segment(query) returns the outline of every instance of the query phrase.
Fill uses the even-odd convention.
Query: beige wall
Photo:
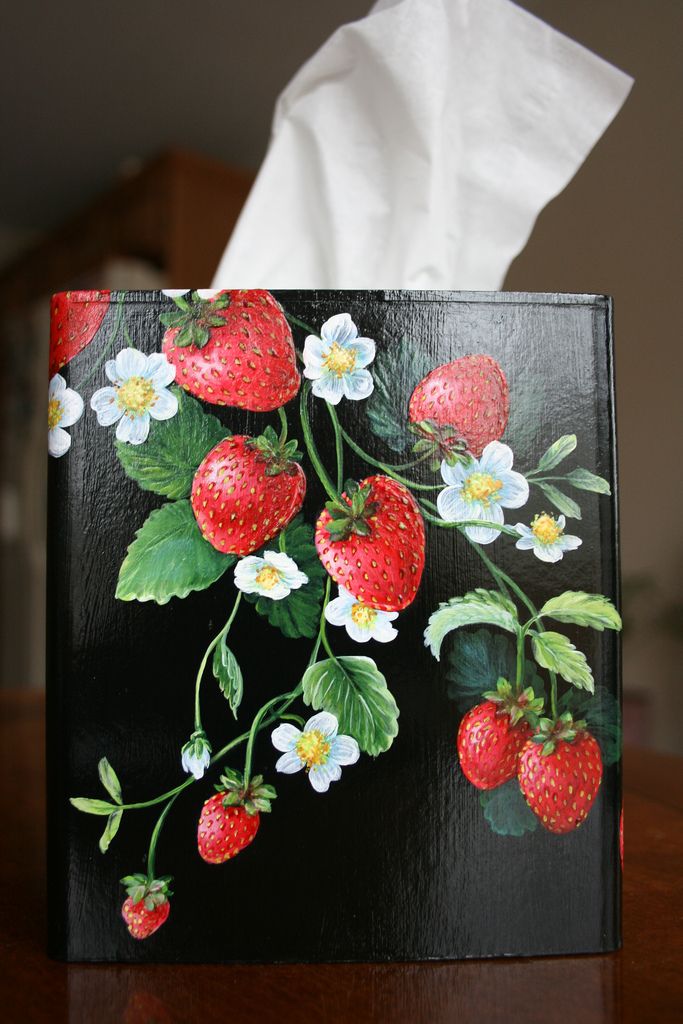
[[[664,749],[683,750],[683,639],[681,628],[683,617],[682,447],[683,365],[679,299],[682,266],[681,171],[683,164],[682,97],[683,1],[669,0],[522,0],[521,5],[631,74],[637,80],[621,113],[566,191],[542,213],[527,247],[510,269],[506,289],[604,292],[614,296],[621,488],[622,564],[628,630],[625,639],[624,677],[627,694],[652,694],[651,722],[644,726],[643,738]]]

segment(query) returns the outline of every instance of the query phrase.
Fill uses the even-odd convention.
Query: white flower
[[[190,741],[183,746],[181,753],[181,760],[183,771],[193,775],[196,780],[201,779],[210,764],[212,748],[204,732],[200,730],[192,734]]]
[[[136,445],[144,442],[149,435],[150,417],[156,420],[165,420],[174,416],[178,410],[177,398],[166,388],[174,380],[176,370],[163,353],[155,353],[149,356],[133,348],[127,348],[118,353],[115,360],[108,360],[105,365],[105,373],[113,385],[99,389],[91,398],[90,407],[96,412],[99,424],[105,427],[117,422],[116,439]]]
[[[48,399],[48,453],[56,458],[63,455],[69,450],[71,443],[71,437],[64,428],[74,425],[80,418],[83,412],[84,406],[83,400],[77,392],[67,387],[65,379],[59,374],[55,374],[50,381]]]
[[[237,588],[247,594],[255,593],[273,600],[279,600],[287,597],[292,590],[298,589],[308,582],[308,577],[298,569],[296,562],[285,553],[273,551],[264,551],[263,557],[247,556],[238,561],[234,574]]]
[[[166,296],[172,298],[179,297],[189,293],[193,290],[191,289],[166,289],[161,292]],[[209,299],[220,293],[223,289],[197,289],[196,292],[199,297],[203,299]]]
[[[326,792],[331,782],[339,780],[342,773],[340,767],[353,764],[358,761],[360,754],[358,743],[351,737],[338,734],[338,722],[335,716],[327,712],[321,712],[308,719],[302,731],[289,724],[282,724],[273,731],[271,739],[275,748],[284,752],[276,763],[276,771],[290,775],[305,768],[313,788],[318,792]]]
[[[325,619],[334,626],[345,626],[348,635],[355,641],[361,643],[374,639],[382,643],[390,642],[399,634],[391,624],[398,616],[398,612],[381,611],[365,604],[340,585],[338,597],[330,602],[325,608]]]
[[[523,550],[533,549],[534,553],[541,561],[554,563],[562,559],[565,551],[575,550],[583,543],[580,537],[563,534],[566,520],[564,515],[560,515],[557,519],[547,513],[543,513],[534,517],[530,527],[520,523],[516,524],[515,528],[521,536],[516,544],[516,548]]]
[[[519,508],[525,504],[529,496],[529,485],[521,474],[512,470],[513,452],[508,446],[495,440],[486,446],[479,460],[473,458],[468,464],[459,463],[450,467],[444,459],[441,468],[442,477],[448,486],[441,491],[437,499],[437,507],[440,515],[446,522],[464,522],[473,520],[504,524],[503,508]],[[500,531],[492,527],[467,527],[464,532],[472,541],[482,544],[490,543],[499,536]]]
[[[373,378],[366,368],[375,358],[375,342],[371,339],[358,337],[358,329],[347,312],[330,317],[321,327],[320,337],[309,335],[305,341],[303,355],[305,367],[303,376],[313,381],[312,393],[336,406],[343,396],[352,400],[366,399],[372,392],[374,385]]]

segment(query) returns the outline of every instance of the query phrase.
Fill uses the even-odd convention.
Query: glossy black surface
[[[333,634],[337,653],[366,653],[375,658],[400,706],[399,734],[390,750],[374,760],[366,755],[323,795],[315,794],[302,775],[276,777],[279,799],[252,846],[231,863],[209,867],[196,854],[196,818],[216,779],[207,777],[181,796],[168,819],[157,855],[157,871],[174,875],[171,917],[151,941],[135,943],[118,917],[124,896],[118,879],[141,868],[156,810],[129,812],[105,857],[96,846],[105,819],[81,815],[67,804],[70,794],[100,796],[96,762],[105,754],[118,771],[127,801],[144,800],[182,781],[178,752],[191,731],[194,681],[198,658],[227,615],[234,593],[232,571],[208,590],[163,606],[115,601],[115,583],[126,548],[149,511],[163,502],[125,477],[114,452],[112,428],[101,428],[87,408],[68,458],[51,461],[49,531],[49,887],[52,953],[75,960],[224,961],[410,960],[611,950],[619,944],[618,822],[620,766],[607,768],[596,806],[581,830],[561,838],[539,830],[520,838],[495,836],[484,821],[477,792],[461,776],[454,743],[460,716],[446,694],[446,659],[437,664],[423,645],[423,626],[439,602],[477,586],[492,586],[484,567],[457,531],[428,531],[427,567],[416,602],[400,616],[398,640],[359,651],[340,629]],[[564,433],[579,435],[575,462],[615,482],[610,303],[602,297],[503,294],[275,292],[287,311],[316,326],[333,314],[347,311],[380,351],[404,334],[429,352],[434,366],[470,352],[489,353],[500,362],[510,383],[511,415],[504,439],[515,452],[515,469],[530,469],[550,443]],[[230,639],[247,681],[238,725],[209,675],[204,688],[204,718],[216,748],[244,729],[264,700],[296,684],[307,662],[311,642],[285,640],[250,608],[243,608]],[[615,500],[582,492],[581,548],[553,567],[515,550],[512,541],[493,544],[499,564],[517,577],[537,603],[565,588],[597,592],[618,599]],[[597,681],[618,691],[617,642],[613,634],[565,628],[592,663]],[[150,353],[160,349],[159,301],[129,292],[126,318],[135,345]],[[341,402],[339,417],[369,452],[391,461],[391,452],[368,431],[362,403]],[[256,433],[277,415],[245,415],[234,409],[211,409],[235,432]],[[322,402],[311,402],[313,429],[328,466],[334,457],[328,419]],[[255,768],[272,778],[275,753],[266,732],[256,743]],[[313,522],[325,497],[305,461],[309,483],[304,512]],[[95,343],[78,358],[83,374],[98,356]],[[533,491],[523,519],[546,508]],[[350,461],[345,475],[366,476],[364,465]],[[293,402],[289,434],[298,436]],[[301,348],[306,333],[294,327],[295,342]]]

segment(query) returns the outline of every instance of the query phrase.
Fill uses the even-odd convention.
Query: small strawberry
[[[162,314],[161,321],[167,327],[162,346],[169,362],[176,366],[176,383],[202,400],[216,405],[237,407],[257,412],[266,412],[282,406],[298,393],[300,382],[291,330],[280,306],[269,292],[262,290],[221,291],[211,299],[202,299],[195,291],[190,302],[185,296],[173,299],[179,308],[174,312]]]
[[[122,907],[122,915],[132,936],[137,939],[146,939],[162,926],[170,914],[170,905],[169,898],[172,894],[168,887],[171,880],[170,876],[150,880],[145,874],[136,874],[124,877],[121,881],[129,895]]]
[[[501,438],[507,424],[509,412],[509,389],[504,373],[495,359],[486,355],[467,355],[433,370],[417,385],[412,394],[409,405],[409,418],[414,430],[421,437],[416,450],[426,447],[427,442],[433,444],[435,453],[448,460],[450,456],[457,458],[465,447],[475,458],[480,456],[488,443]]]
[[[601,782],[603,767],[599,744],[587,730],[585,721],[574,722],[570,713],[566,712],[555,722],[542,718],[537,734],[526,743],[520,755],[518,777],[521,790],[529,806],[549,831],[559,834],[567,833],[579,827],[588,816]]]
[[[245,788],[242,774],[227,767],[216,788],[218,792],[204,803],[199,822],[197,838],[199,855],[208,863],[220,864],[234,857],[254,840],[260,824],[260,812],[267,812],[271,810],[270,802],[277,797],[273,786],[263,784],[263,776],[254,776]]]
[[[282,531],[301,508],[306,490],[306,477],[297,460],[301,457],[295,441],[281,442],[272,427],[267,427],[262,436],[255,438],[236,435],[224,439],[209,452],[196,471],[192,485],[191,502],[195,517],[205,539],[218,551],[240,555],[250,554]]]
[[[457,747],[461,769],[468,780],[478,789],[485,790],[494,788],[516,777],[520,752],[532,735],[532,724],[536,724],[538,715],[543,707],[543,698],[536,698],[531,687],[516,695],[510,683],[503,679],[498,679],[497,690],[483,694],[486,700],[469,710],[461,721],[457,738]]]
[[[418,591],[425,562],[425,532],[423,519],[414,497],[404,485],[387,476],[379,475],[366,478],[360,484],[348,480],[340,500],[327,502],[317,521],[315,539],[318,555],[329,575],[371,610],[400,611],[410,605]]]
[[[51,297],[51,317],[49,363],[49,375],[52,376],[85,348],[94,338],[101,325],[110,303],[110,291],[76,291],[57,293]]]

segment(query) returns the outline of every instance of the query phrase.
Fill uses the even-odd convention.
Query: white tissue
[[[295,76],[277,101],[270,148],[213,281],[215,287],[320,288],[421,288],[498,289],[511,262],[525,244],[541,209],[565,187],[625,101],[633,79],[506,0],[380,0],[366,18],[340,28]]]

